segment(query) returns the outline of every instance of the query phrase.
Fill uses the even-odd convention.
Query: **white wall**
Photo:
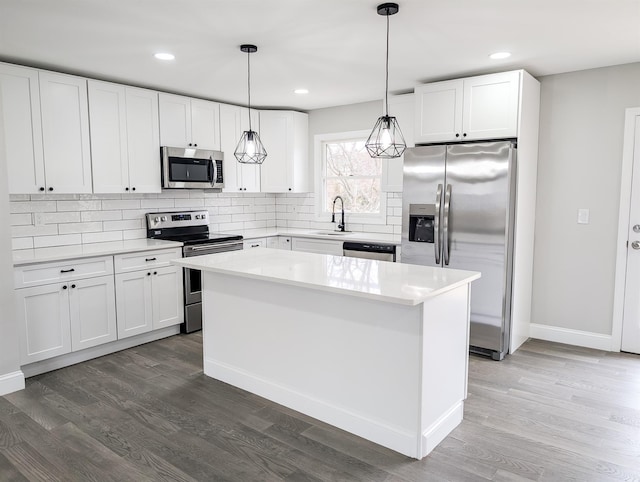
[[[24,384],[24,378],[20,371],[19,360],[17,324],[15,320],[15,308],[13,284],[13,266],[11,252],[11,243],[10,232],[3,228],[0,232],[0,395],[22,388]],[[7,178],[7,166],[2,124],[2,116],[0,116],[0,226],[7,226],[9,222],[9,202]]]
[[[625,108],[640,106],[640,63],[541,77],[541,105],[534,269],[534,280],[532,318],[533,323],[611,336],[617,231]],[[585,226],[577,224],[577,208],[589,208],[591,222]]]

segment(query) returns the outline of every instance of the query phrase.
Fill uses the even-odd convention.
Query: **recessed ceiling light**
[[[175,58],[175,56],[173,54],[169,53],[161,53],[163,52],[154,54],[154,56],[156,59],[163,60],[174,60]]]
[[[497,52],[489,55],[490,58],[494,60],[505,59],[511,56],[511,53],[509,52]]]
[[[296,94],[308,94],[309,92],[309,90],[307,89],[301,88],[294,90],[295,95]]]

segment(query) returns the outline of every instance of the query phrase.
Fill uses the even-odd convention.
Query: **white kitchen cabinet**
[[[64,282],[15,290],[17,322],[20,328],[20,343],[21,365],[26,364],[69,353],[71,348],[70,313],[68,291],[68,286]],[[62,288],[66,285],[67,289]]]
[[[113,275],[95,278],[85,279],[70,282],[67,289],[69,300],[71,343],[72,352],[117,340],[114,279]]]
[[[200,149],[220,150],[220,115],[218,103],[165,93],[159,93],[160,141],[163,146],[178,147],[196,147]]]
[[[271,236],[266,239],[266,244],[267,248],[276,249],[291,250],[291,237],[283,236]]]
[[[10,194],[26,194],[37,193],[45,190],[45,179],[40,112],[40,105],[38,75],[37,70],[0,63],[0,91],[2,111],[0,112],[3,122],[5,147],[8,171],[7,175]]]
[[[267,239],[265,238],[253,238],[255,239],[244,240],[243,243],[243,249],[259,248],[263,248],[267,247]]]
[[[169,260],[181,256],[174,250],[159,250],[153,252],[124,254],[115,256],[116,273],[115,278],[117,322],[118,326],[118,340],[165,327],[182,323],[184,318],[183,309],[183,270],[169,264]]]
[[[303,238],[293,237],[291,243],[291,249],[295,251],[301,251],[322,254],[327,254],[339,256],[343,256],[343,242],[341,241],[326,240],[309,238]]]
[[[278,193],[297,192],[310,192],[308,149],[308,114],[291,111],[260,111],[260,136],[268,156],[261,166],[261,191]]]
[[[389,98],[389,115],[395,116],[405,139],[407,148],[415,146],[414,138],[415,108],[414,94],[395,95]],[[389,159],[382,159],[382,180],[381,185],[382,191],[389,192],[402,192],[403,180],[403,165],[404,155],[399,158]]]
[[[39,71],[39,86],[46,187],[46,192],[57,193],[92,193],[92,181],[87,90],[87,79],[79,77],[43,71]]]
[[[159,137],[157,92],[104,82],[89,80],[88,85],[93,174],[93,187],[95,193],[119,193],[126,192],[157,193],[161,191],[159,152],[160,144]]]
[[[249,113],[246,108],[232,105],[220,104],[220,129],[221,149],[224,154],[224,192],[260,192],[260,176],[261,166],[257,164],[245,164],[237,162],[234,153],[242,133],[249,128]],[[251,116],[252,128],[259,131],[259,116],[257,111],[251,110]]]
[[[415,143],[446,142],[504,138],[516,137],[518,130],[518,115],[521,71],[513,71],[421,85],[415,88]]]

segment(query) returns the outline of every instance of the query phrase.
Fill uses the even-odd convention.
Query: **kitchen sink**
[[[340,231],[320,230],[322,231],[316,231],[311,233],[314,234],[322,235],[339,236],[347,236],[353,233],[349,231],[343,231],[345,232]]]

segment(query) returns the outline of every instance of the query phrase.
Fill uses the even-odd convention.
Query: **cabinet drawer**
[[[266,238],[255,238],[257,239],[245,240],[243,243],[243,248],[246,249],[261,247],[263,248],[267,246],[267,243]]]
[[[180,248],[172,248],[166,249],[124,254],[114,256],[115,273],[120,273],[136,271],[154,267],[169,266],[171,260],[183,257]]]
[[[49,263],[43,263],[16,267],[14,270],[14,284],[15,288],[22,288],[40,285],[50,284],[73,279],[89,278],[113,274],[113,259],[110,255],[105,257],[88,258]]]
[[[297,251],[309,252],[321,254],[327,254],[339,256],[343,256],[343,242],[341,241],[324,240],[304,238],[292,238],[292,250]]]

